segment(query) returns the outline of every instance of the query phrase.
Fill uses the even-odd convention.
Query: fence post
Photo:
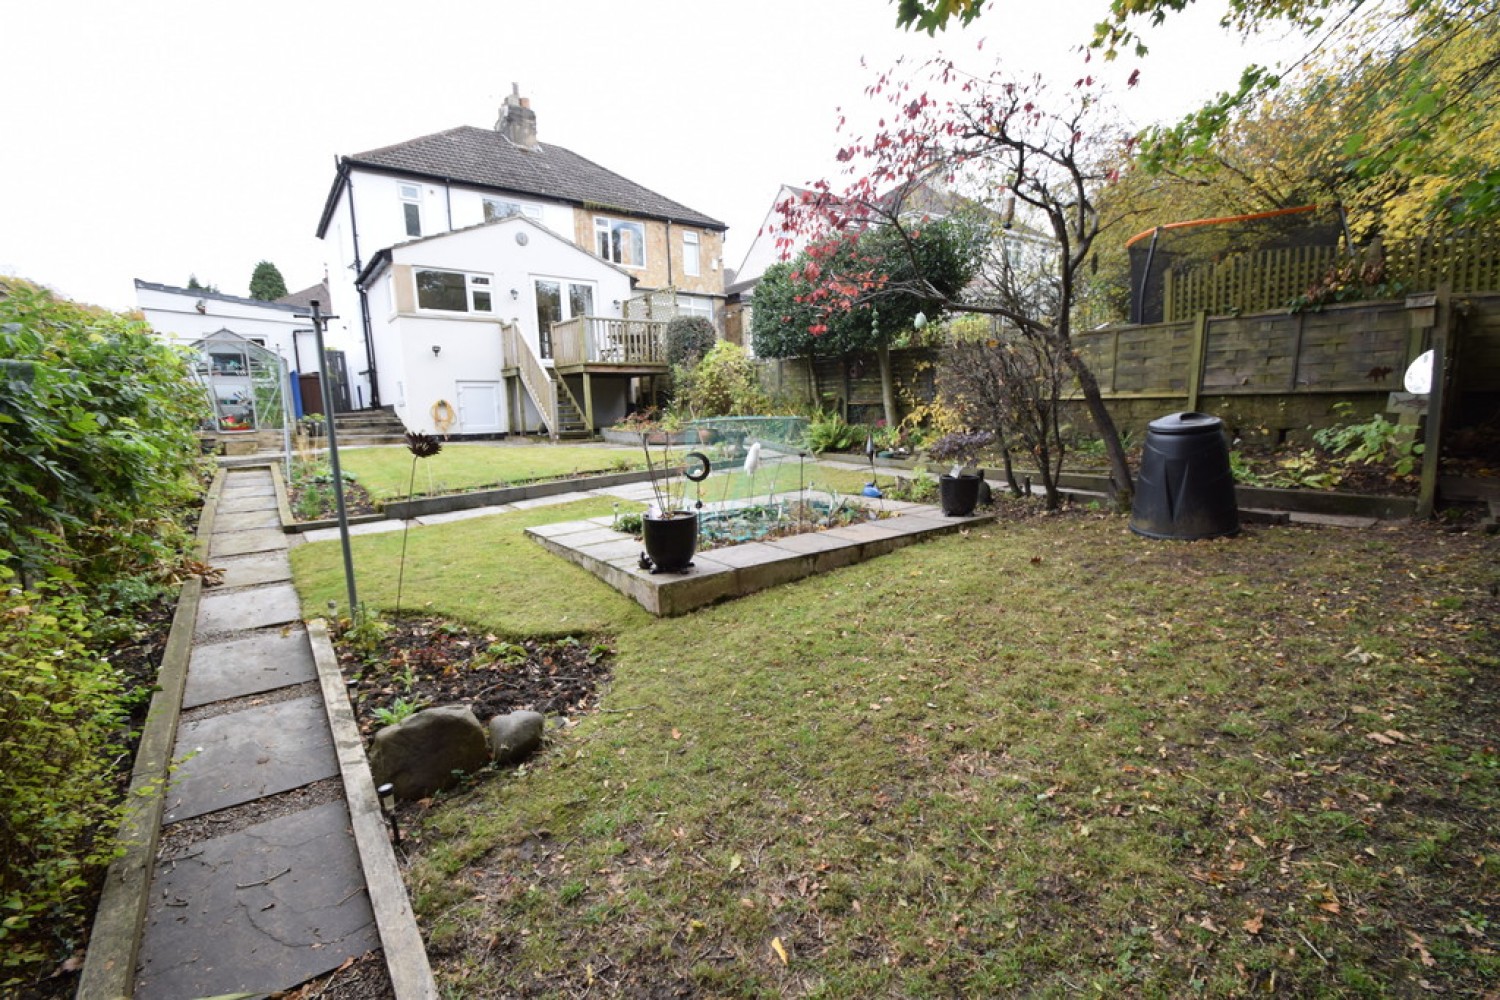
[[[1188,375],[1187,411],[1198,411],[1206,357],[1206,343],[1208,324],[1208,313],[1200,310],[1194,318],[1190,361]]]
[[[1452,315],[1450,285],[1446,280],[1438,284],[1431,334],[1431,348],[1433,352],[1432,381],[1427,403],[1427,414],[1416,517],[1422,519],[1431,518],[1436,502],[1441,448],[1452,368],[1449,363],[1451,320]]]

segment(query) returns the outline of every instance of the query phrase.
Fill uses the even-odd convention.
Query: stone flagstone
[[[302,786],[340,773],[321,698],[316,695],[215,716],[180,726],[173,759],[180,762],[168,785],[164,822],[172,822],[215,811]]]
[[[346,960],[381,947],[364,882],[348,833],[349,816],[343,802],[333,802],[261,823],[227,836],[194,843],[181,857],[160,863],[150,891],[153,900],[142,941],[135,995],[160,1000],[180,1000],[242,992],[260,995],[290,988],[339,967]]]
[[[221,570],[220,588],[244,587],[287,582],[292,579],[289,557],[284,549],[216,560],[215,567]]]
[[[317,679],[316,668],[305,629],[299,625],[284,632],[258,632],[247,637],[209,645],[197,645],[192,653],[184,691],[183,707],[188,708],[264,692]]]
[[[300,603],[294,587],[290,583],[272,585],[225,593],[212,593],[201,599],[195,632],[201,635],[237,630],[250,630],[300,621]]]

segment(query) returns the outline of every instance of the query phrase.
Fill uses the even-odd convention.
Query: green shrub
[[[194,431],[206,412],[206,396],[194,382],[183,358],[154,337],[144,322],[54,298],[50,293],[13,277],[0,280],[0,356],[13,362],[0,368],[0,431],[7,445],[0,452],[0,562],[17,572],[24,587],[50,577],[82,586],[154,569],[162,574],[181,558],[185,536],[168,528],[173,513],[196,497],[198,449]]]
[[[759,375],[755,362],[741,346],[725,341],[718,341],[694,368],[678,365],[674,370],[675,399],[674,407],[680,415],[693,419],[735,415],[763,415],[769,409],[769,400],[759,381]]]
[[[665,349],[668,364],[692,366],[708,354],[715,344],[717,337],[713,324],[706,318],[699,316],[677,316],[668,322],[665,333]]]
[[[1393,423],[1377,412],[1364,422],[1337,425],[1315,431],[1314,440],[1319,446],[1351,463],[1374,464],[1391,462],[1395,476],[1411,475],[1416,468],[1424,446],[1416,440],[1414,428]],[[1352,409],[1349,403],[1338,403],[1335,408],[1340,416],[1348,416]]]
[[[812,417],[808,425],[806,443],[808,449],[816,453],[853,451],[863,447],[870,431],[864,424],[848,424],[838,412],[824,413],[819,412]]]
[[[0,842],[6,846],[0,854],[0,986],[13,985],[18,971],[73,951],[81,942],[58,940],[86,920],[92,882],[117,853],[113,836],[123,813],[112,791],[111,761],[122,752],[123,682],[117,671],[92,651],[85,600],[50,585],[35,591],[11,590],[0,594],[0,794]]]

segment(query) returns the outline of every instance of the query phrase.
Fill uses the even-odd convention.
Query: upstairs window
[[[683,231],[683,247],[682,258],[684,275],[695,277],[701,274],[700,236],[697,232],[689,231]]]
[[[626,267],[641,268],[645,267],[645,236],[643,223],[600,217],[595,217],[596,253],[601,258]]]
[[[404,221],[406,235],[413,237],[418,237],[422,236],[420,207],[421,191],[419,184],[399,184],[399,191],[403,209]]]
[[[483,205],[484,222],[490,222],[518,215],[522,215],[534,219],[541,219],[541,208],[534,205],[527,205],[506,199],[494,198],[483,198]]]
[[[492,313],[491,280],[490,276],[429,269],[419,269],[414,272],[417,292],[417,302],[419,309],[468,313]]]

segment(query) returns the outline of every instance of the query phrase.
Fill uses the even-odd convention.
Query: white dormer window
[[[683,271],[685,275],[695,277],[701,275],[701,258],[700,237],[699,233],[692,231],[683,231],[683,249],[682,253]]]
[[[403,183],[398,186],[402,204],[406,236],[419,238],[422,234],[420,205],[421,199],[421,190],[420,185]]]
[[[643,223],[602,217],[595,217],[596,253],[601,258],[626,267],[645,268],[645,238]]]
[[[541,216],[540,206],[524,204],[506,199],[488,197],[483,199],[484,222],[489,222],[518,215],[523,215],[529,218],[540,220]]]
[[[491,276],[433,269],[415,269],[414,274],[419,309],[435,311],[490,314],[493,310],[492,303]]]

